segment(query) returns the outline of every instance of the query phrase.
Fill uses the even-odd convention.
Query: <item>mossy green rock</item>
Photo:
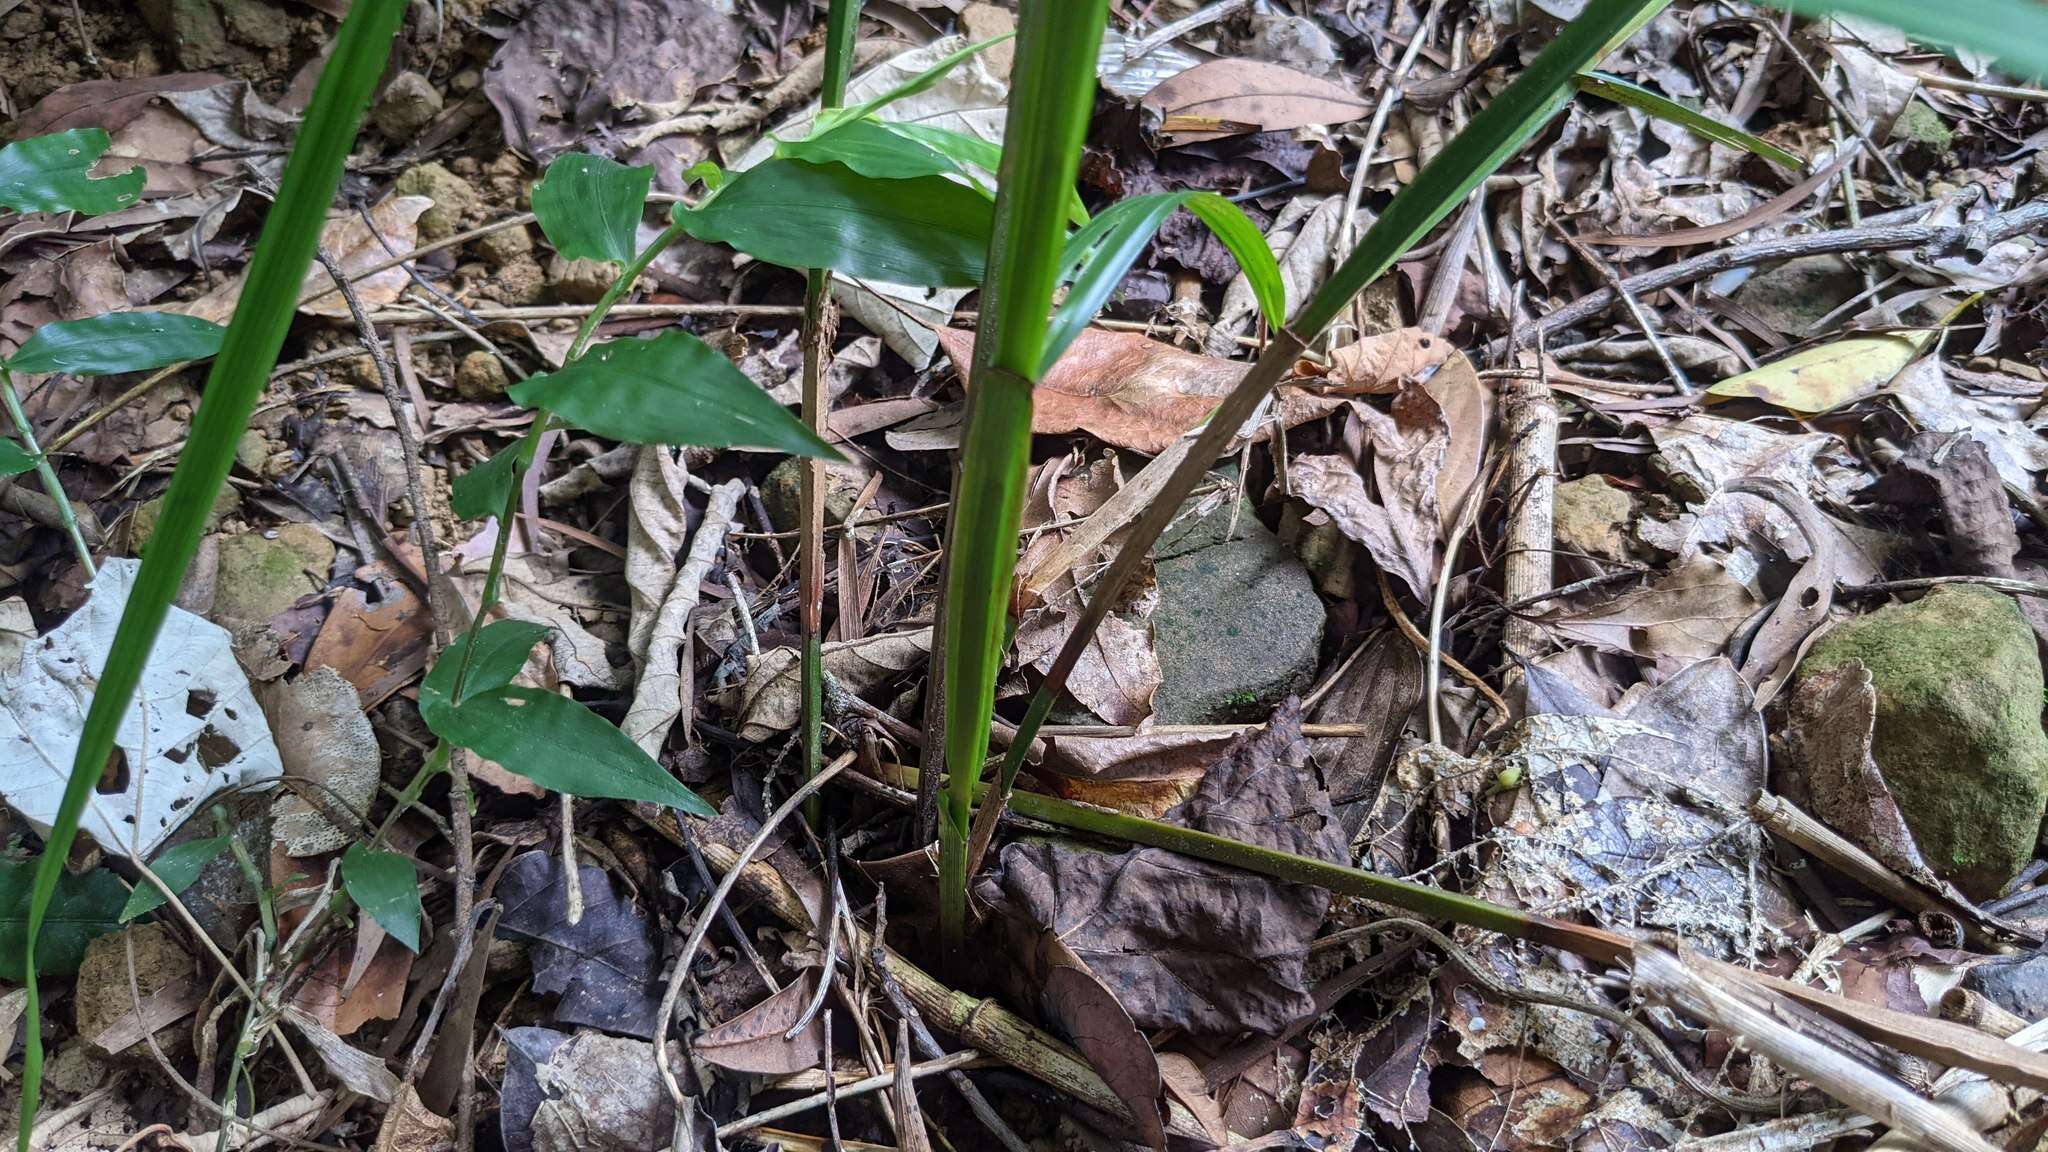
[[[320,586],[309,573],[326,573],[333,563],[335,546],[310,525],[288,524],[279,528],[274,539],[253,531],[221,539],[212,615],[218,620],[265,621]]]
[[[1929,865],[1974,899],[1993,897],[2032,856],[2048,800],[2048,737],[2041,725],[2043,674],[2032,632],[2014,603],[2002,594],[1971,586],[1942,586],[1915,603],[1893,605],[1835,627],[1816,643],[1802,664],[1801,673],[1824,671],[1858,659],[1870,670],[1877,698],[1873,753]]]
[[[136,555],[141,555],[154,532],[162,514],[165,498],[159,495],[139,505],[129,519],[128,534],[130,551]],[[217,530],[222,521],[240,511],[240,495],[234,487],[224,484],[218,491],[204,526],[204,531],[211,532]]]

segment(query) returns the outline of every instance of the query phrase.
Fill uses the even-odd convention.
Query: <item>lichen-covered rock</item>
[[[476,350],[465,355],[458,365],[455,374],[455,382],[458,393],[466,400],[491,400],[503,396],[509,388],[509,379],[504,367],[493,353],[483,350]]]
[[[311,525],[287,524],[278,529],[273,539],[257,532],[245,532],[221,540],[212,612],[217,620],[264,621],[291,605],[297,598],[321,587],[311,573],[326,574],[334,561],[335,545]]]
[[[144,1002],[164,989],[191,980],[195,973],[192,959],[159,923],[134,924],[119,932],[94,938],[88,945],[76,979],[75,1020],[78,1035],[115,1055],[133,1049],[148,1057],[138,1032],[110,1049],[101,1043],[108,1031],[133,1013],[128,975],[128,940],[134,943],[135,983]]]
[[[1895,604],[1835,626],[1814,645],[1801,666],[1801,674],[1830,670],[1856,659],[1869,668],[1877,697],[1872,753],[1929,866],[1977,900],[1994,896],[2033,854],[2048,799],[2048,735],[2042,730],[2043,676],[2033,634],[2010,597],[1975,586],[1943,586],[1912,604]]]
[[[396,194],[424,196],[434,201],[434,205],[419,216],[416,227],[421,241],[442,240],[481,218],[484,208],[481,196],[470,183],[439,163],[427,163],[408,169],[399,176],[394,186]]]
[[[1153,701],[1155,718],[1162,723],[1209,723],[1264,719],[1281,699],[1305,689],[1316,671],[1326,614],[1308,571],[1290,548],[1260,523],[1249,503],[1227,501],[1203,517],[1189,516],[1163,534],[1154,551],[1159,600],[1150,618],[1163,681]]]
[[[128,526],[129,551],[140,556],[154,533],[163,511],[164,497],[158,496],[139,505],[129,519]],[[233,486],[223,485],[217,493],[213,505],[205,522],[204,531],[209,532],[216,530],[224,519],[240,511],[240,495]]]

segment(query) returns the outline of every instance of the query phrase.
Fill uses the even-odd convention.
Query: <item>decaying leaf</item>
[[[814,973],[807,970],[801,977],[739,1015],[705,1031],[691,1042],[693,1050],[708,1062],[732,1071],[762,1074],[785,1075],[817,1067],[824,1053],[823,1023],[815,1016],[793,1039],[786,1036],[812,998],[818,984]]]
[[[115,756],[87,801],[79,826],[111,851],[147,856],[217,791],[275,780],[284,770],[268,725],[235,658],[226,629],[172,607],[142,675],[138,709],[120,727]],[[86,601],[68,620],[24,648],[16,665],[0,669],[0,794],[37,829],[46,833],[62,798],[93,691],[140,564],[118,557],[103,564]]]
[[[661,1080],[651,1043],[582,1030],[572,1035],[536,1026],[506,1029],[507,1065],[500,1120],[506,1152],[640,1152],[668,1145],[673,1138],[674,1109],[669,1092]]]
[[[1276,64],[1257,60],[1224,58],[1200,64],[1165,80],[1145,95],[1140,106],[1157,121],[1158,130],[1174,144],[1186,144],[1249,132],[1289,130],[1313,126],[1342,124],[1369,114],[1368,102],[1348,87]]]
[[[386,1104],[392,1103],[399,1087],[399,1079],[378,1058],[351,1046],[339,1036],[303,1011],[287,1008],[284,1014],[332,1075],[351,1091]]]
[[[280,796],[273,806],[273,834],[291,856],[302,857],[340,850],[355,842],[359,830],[355,821],[369,812],[380,778],[381,750],[353,686],[331,667],[311,668],[273,693],[269,709],[281,759],[289,776],[311,782],[314,798],[295,793]],[[328,816],[329,811],[341,819],[340,825]]]
[[[558,857],[548,851],[531,851],[513,860],[498,883],[497,896],[505,908],[498,926],[499,934],[531,941],[535,991],[559,996],[553,1017],[558,1021],[644,1037],[656,1035],[654,1020],[661,993],[654,926],[624,895],[616,891],[603,869],[586,865],[578,869],[584,904],[582,919],[571,925],[567,913],[567,888]]]
[[[1048,932],[1040,936],[1039,948],[1042,982],[1038,1000],[1048,1019],[1070,1040],[1131,1113],[1142,1143],[1163,1152],[1166,1138],[1161,1110],[1164,1088],[1162,1074],[1149,1042],[1138,1030],[1116,997],[1057,935]]]
[[[1372,447],[1371,468],[1376,492],[1369,492],[1360,470],[1340,455],[1303,455],[1290,461],[1288,477],[1293,493],[1330,518],[1345,536],[1364,546],[1381,568],[1401,579],[1418,599],[1428,602],[1432,595],[1443,516],[1438,479],[1450,444],[1450,431],[1439,403],[1422,388],[1410,384],[1397,393],[1390,416],[1366,404],[1352,409],[1364,425]]]
[[[1403,382],[1436,368],[1457,352],[1447,339],[1416,328],[1403,328],[1357,340],[1331,352],[1327,366],[1304,358],[1294,369],[1299,376],[1322,379],[1327,390],[1369,394],[1391,394],[1399,391]]]
[[[1307,943],[1322,921],[1329,897],[1322,890],[1288,885],[1148,847],[1114,855],[1053,842],[1019,841],[1002,849],[999,871],[980,880],[977,891],[1012,933],[1021,933],[1014,955],[1034,956],[1040,934],[1051,930],[1089,967],[1142,1029],[1177,1027],[1205,1035],[1281,1030],[1314,1010],[1304,965]],[[1242,735],[1206,776],[1195,796],[1168,815],[1178,823],[1253,843],[1330,860],[1343,859],[1344,843],[1320,785],[1308,768],[1297,703],[1283,706],[1269,728]]]
[[[417,219],[435,203],[424,196],[389,196],[369,209],[375,232],[352,210],[331,216],[321,235],[320,249],[333,257],[345,272],[352,273],[409,253],[417,244]],[[244,284],[244,274],[239,274],[177,310],[224,325],[232,318]],[[358,297],[365,307],[376,308],[394,303],[410,281],[403,268],[391,268],[352,282]],[[333,292],[300,306],[306,314],[343,320],[351,316],[341,293]],[[301,291],[302,298],[333,288],[333,278],[317,262],[310,270]]]
[[[1830,411],[1878,393],[1924,348],[1932,334],[1929,330],[1854,335],[1810,348],[1718,382],[1706,390],[1714,396],[1756,398],[1795,414],[1808,415]]]
[[[1642,588],[1629,590],[1586,608],[1558,607],[1533,618],[1561,638],[1635,656],[1659,668],[1673,669],[1723,653],[1731,636],[1758,606],[1750,591],[1712,561],[1700,560],[1657,576]]]
[[[800,655],[794,648],[779,648],[751,657],[737,712],[743,738],[763,742],[777,733],[792,730],[800,718]],[[823,645],[824,670],[849,691],[861,695],[926,662],[930,655],[931,629],[908,632],[890,633]]]

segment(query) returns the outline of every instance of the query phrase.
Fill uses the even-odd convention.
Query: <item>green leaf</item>
[[[481,465],[471,468],[452,483],[449,506],[460,518],[478,520],[503,513],[513,489],[530,461],[534,440],[523,436],[519,441],[495,454]]]
[[[717,162],[706,159],[698,162],[685,171],[683,177],[685,184],[702,183],[708,192],[715,193],[729,180],[729,174]]]
[[[533,647],[551,631],[546,626],[518,620],[500,620],[487,625],[479,631],[469,653],[470,669],[460,700],[453,700],[455,682],[468,641],[452,644],[441,656],[423,681],[420,692],[420,703],[423,714],[460,704],[482,693],[508,686],[524,665]]]
[[[578,702],[545,690],[506,686],[481,693],[452,708],[440,708],[425,715],[435,734],[552,790],[583,797],[657,803],[699,816],[714,817],[717,810],[674,778],[620,730]]]
[[[1898,29],[1923,42],[1948,49],[1967,48],[1993,56],[2018,76],[2048,75],[2048,8],[2034,0],[1966,0],[1960,3],[1936,4],[1921,0],[1783,0],[1778,6],[1806,14],[1818,15],[1834,12],[1863,16]]]
[[[1269,326],[1276,328],[1285,325],[1287,308],[1284,285],[1278,264],[1263,234],[1236,203],[1214,192],[1198,191],[1190,194],[1184,206],[1207,226],[1238,263]]]
[[[696,209],[677,208],[677,218],[696,239],[725,244],[763,261],[793,269],[824,267],[852,276],[920,286],[973,286],[982,279],[992,216],[991,202],[974,189],[936,175],[904,180],[873,180],[841,164],[816,165],[793,159],[770,159],[736,176],[723,190]]]
[[[103,178],[93,179],[87,173],[111,145],[107,132],[99,128],[76,129],[15,141],[0,148],[0,206],[23,212],[74,211],[89,215],[112,212],[137,202],[144,185],[146,174],[140,165]]]
[[[11,370],[20,373],[64,373],[93,376],[148,370],[175,363],[212,357],[219,351],[227,329],[210,321],[182,314],[155,312],[121,312],[46,324],[36,329],[6,363]]]
[[[839,455],[718,352],[693,335],[669,329],[652,340],[622,339],[600,345],[554,372],[533,376],[510,389],[510,397],[521,405],[550,411],[576,426],[605,437],[626,442],[767,449],[834,460]]]
[[[1234,203],[1211,191],[1187,191],[1132,196],[1104,210],[1067,240],[1062,252],[1062,277],[1073,277],[1073,286],[1048,331],[1040,372],[1048,370],[1112,295],[1158,229],[1175,210],[1184,207],[1206,224],[1238,261],[1268,322],[1276,327],[1285,321],[1284,287],[1276,260],[1257,226]]]
[[[628,167],[602,157],[570,152],[553,160],[532,192],[532,209],[547,239],[564,259],[592,259],[629,263],[637,250],[637,232],[654,173],[652,166]]]
[[[151,865],[152,870],[174,894],[181,893],[193,884],[206,866],[229,845],[226,837],[215,837],[178,844],[166,849]],[[120,912],[119,921],[126,923],[168,902],[161,891],[145,878],[134,886]]]
[[[390,53],[393,37],[407,7],[406,0],[354,0],[335,34],[245,275],[238,307],[211,368],[203,396],[165,496],[164,510],[136,576],[80,733],[71,773],[37,868],[26,927],[25,1044],[17,1147],[25,1152],[39,1105],[43,1059],[35,938],[59,885],[85,802],[106,765],[119,729],[130,718],[142,670],[196,551],[214,500],[234,461],[236,447],[278,358],[362,117]],[[110,902],[108,920],[117,914],[126,892],[118,892]]]
[[[839,163],[869,178],[891,180],[963,172],[953,159],[887,125],[871,120],[851,121],[829,132],[800,140],[777,142],[776,156],[816,164]]]
[[[1788,151],[1740,129],[1714,119],[1701,112],[1623,78],[1596,71],[1581,74],[1575,82],[1581,91],[1643,112],[1651,116],[1677,125],[1703,138],[1741,149],[1795,172],[1804,168],[1804,161]]]
[[[36,467],[37,458],[24,450],[21,446],[10,440],[0,440],[0,476],[12,476],[28,471]]]
[[[400,853],[372,850],[360,843],[350,844],[343,856],[340,871],[345,889],[352,900],[367,913],[393,938],[415,953],[419,953],[421,904],[413,860]]]
[[[65,873],[55,882],[47,913],[41,916],[42,935],[34,959],[40,973],[64,975],[76,972],[89,940],[119,929],[119,913],[129,894],[119,879],[106,869],[95,869],[82,875]],[[19,983],[25,976],[24,955],[37,860],[0,860],[0,979]]]

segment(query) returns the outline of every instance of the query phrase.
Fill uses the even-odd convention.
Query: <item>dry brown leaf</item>
[[[793,1040],[784,1035],[796,1023],[816,990],[816,975],[808,970],[801,977],[734,1018],[713,1027],[692,1042],[692,1049],[711,1064],[733,1071],[781,1076],[816,1067],[825,1052],[822,1020],[815,1016]]]
[[[738,721],[744,740],[765,741],[794,728],[800,717],[800,671],[798,650],[786,647],[766,651],[750,659],[746,680],[741,688]],[[824,644],[822,658],[825,671],[849,691],[860,695],[929,660],[931,628],[905,632],[880,634],[853,641]]]
[[[454,1143],[454,1122],[429,1110],[421,1101],[418,1094],[409,1083],[400,1086],[395,1100],[387,1110],[372,1152],[433,1152]]]
[[[323,230],[320,246],[349,274],[387,261],[394,255],[408,255],[417,244],[417,220],[434,202],[424,196],[395,196],[384,199],[369,209],[377,231],[373,233],[360,214],[351,212],[330,218]],[[224,325],[232,318],[246,276],[243,272],[176,310]],[[358,297],[366,308],[379,308],[395,302],[409,281],[404,269],[393,267],[353,282]],[[349,318],[348,304],[339,293],[331,293],[299,307],[305,314],[342,319]],[[301,298],[333,288],[333,278],[317,261],[310,269],[301,290]]]
[[[1624,592],[1589,608],[1560,607],[1533,618],[1561,638],[1636,656],[1669,673],[1700,660],[1723,654],[1731,635],[1757,607],[1750,592],[1718,565],[1703,559],[1665,573],[1643,587]]]
[[[302,794],[296,790],[281,794],[272,806],[273,835],[290,856],[301,857],[342,850],[357,838],[352,816],[370,811],[377,792],[382,752],[355,690],[333,667],[311,668],[287,684],[273,685],[263,701],[287,775],[318,786]],[[335,811],[343,803],[353,811]]]
[[[1164,1087],[1161,1071],[1148,1041],[1109,988],[1090,969],[1086,962],[1062,942],[1058,935],[1047,930],[1039,936],[1040,1004],[1050,1022],[1068,1037],[1089,1064],[1130,1112],[1141,1140],[1146,1146],[1165,1152],[1165,1131],[1162,1110]]]
[[[1457,352],[1445,338],[1416,328],[1404,328],[1363,338],[1332,352],[1327,366],[1306,359],[1296,362],[1296,375],[1324,379],[1326,389],[1368,394],[1390,394],[1398,391],[1405,380],[1442,365]]]
[[[1341,124],[1366,116],[1371,106],[1351,88],[1275,64],[1250,59],[1224,58],[1200,64],[1160,83],[1144,96],[1140,106],[1160,123],[1159,131],[1178,145],[1257,131],[1285,131],[1312,126]]]
[[[1371,466],[1376,494],[1368,491],[1359,469],[1339,455],[1299,456],[1290,465],[1288,477],[1293,493],[1328,516],[1344,535],[1364,546],[1382,569],[1400,578],[1417,598],[1427,603],[1431,596],[1444,515],[1439,498],[1440,472],[1452,436],[1442,408],[1425,390],[1410,385],[1396,396],[1391,417],[1364,403],[1353,407],[1372,444]]]
[[[337,597],[305,659],[306,669],[332,668],[353,685],[365,709],[375,709],[425,668],[431,640],[431,619],[425,604],[401,581],[380,579],[374,587],[381,597],[373,606],[362,589],[350,586]]]

